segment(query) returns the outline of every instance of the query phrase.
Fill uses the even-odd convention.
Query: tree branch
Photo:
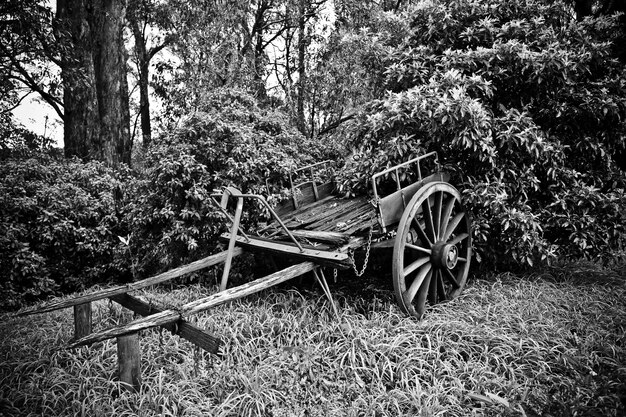
[[[325,134],[335,129],[341,125],[343,123],[356,117],[356,113],[352,113],[338,119],[327,126],[323,129],[318,132],[318,136],[324,135]]]
[[[16,78],[42,97],[55,111],[62,120],[65,120],[64,114],[61,108],[63,105],[61,101],[43,89],[21,65],[19,61],[16,60],[14,56],[10,54],[4,46],[0,44],[0,47],[5,55],[8,56],[13,66],[23,78],[23,79]]]
[[[20,105],[24,99],[34,92],[31,89],[29,92],[24,95],[20,98],[18,100],[14,105],[6,109],[1,111],[0,114],[5,114],[10,112],[20,106]]]

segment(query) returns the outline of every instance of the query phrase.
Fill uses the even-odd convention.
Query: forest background
[[[240,1],[60,0],[53,4],[32,0],[6,0],[0,7],[0,267],[4,308],[12,308],[55,294],[72,292],[102,282],[135,280],[210,254],[226,222],[205,203],[211,190],[230,184],[251,192],[262,192],[268,182],[274,201],[285,195],[284,183],[289,169],[327,158],[339,162],[338,188],[345,196],[366,192],[372,173],[429,151],[437,151],[473,216],[477,269],[506,270],[534,267],[571,258],[610,262],[624,252],[625,224],[626,43],[624,1],[408,1],[272,0]],[[64,125],[64,151],[52,147],[49,138],[33,134],[14,120],[11,111],[33,92],[60,117]],[[263,214],[252,209],[245,221],[252,228]]]

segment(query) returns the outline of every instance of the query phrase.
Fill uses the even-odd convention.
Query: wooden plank
[[[306,227],[313,229],[325,231],[335,231],[345,233],[347,229],[359,222],[364,222],[371,218],[375,218],[375,207],[368,202],[363,202],[361,205],[353,207],[351,211],[347,211],[340,214],[332,219],[325,222],[319,221]]]
[[[331,196],[333,191],[334,191],[335,185],[333,182],[327,182],[317,186],[318,192],[318,200],[320,200],[324,199],[329,196]]]
[[[319,249],[314,249],[304,248],[302,251],[290,242],[280,242],[249,236],[249,241],[240,236],[237,236],[237,245],[254,250],[281,254],[298,259],[311,261],[326,266],[330,266],[340,268],[345,268],[349,267],[349,258],[347,254],[342,252]],[[220,237],[224,239],[231,237],[228,234],[224,234]]]
[[[162,283],[181,276],[225,261],[228,252],[224,251],[191,263],[143,280],[124,285],[116,286],[64,300],[54,301],[20,311],[15,315],[23,316],[48,312],[111,297],[112,296],[129,292]],[[236,248],[232,256],[236,256],[242,253],[241,248]]]
[[[405,208],[405,204],[408,204],[411,199],[417,192],[421,188],[428,183],[436,181],[448,181],[450,176],[446,173],[437,173],[426,177],[421,181],[416,182],[383,198],[380,198],[379,203],[380,214],[383,225],[387,227],[400,221]]]
[[[337,204],[336,206],[325,210],[319,210],[319,212],[305,219],[299,227],[314,230],[319,227],[325,225],[331,225],[335,223],[337,219],[348,214],[352,213],[368,201],[364,199],[353,199],[351,200],[336,200]]]
[[[376,217],[372,217],[371,213],[366,213],[361,216],[357,219],[351,224],[350,224],[348,229],[342,232],[349,235],[355,235],[361,232],[374,228],[374,232],[379,231],[379,225],[378,221]]]
[[[173,334],[177,335],[210,353],[217,354],[222,341],[207,332],[184,320],[181,320],[175,323],[168,323],[162,326]],[[111,299],[126,308],[142,316],[148,316],[164,311],[128,294],[119,294],[121,295],[112,296]]]
[[[316,231],[308,230],[291,230],[292,235],[298,238],[302,238],[314,241],[325,242],[330,243],[336,246],[347,243],[351,237],[348,235],[343,233],[333,232]],[[281,236],[286,236],[286,232],[282,231]]]
[[[295,186],[296,191],[300,191],[300,193],[295,192],[297,193],[292,197],[296,199],[298,207],[304,206],[317,201],[314,190],[314,185],[312,181],[308,181]]]
[[[286,223],[288,227],[295,227],[300,228],[305,227],[321,219],[336,215],[350,209],[354,206],[359,205],[358,201],[342,199],[333,199],[328,201],[322,206],[311,208],[307,211],[302,213],[298,216],[290,219],[289,223]]]
[[[312,271],[319,266],[311,262],[302,262],[267,276],[250,282],[203,298],[186,304],[176,310],[166,310],[131,322],[127,324],[117,326],[95,333],[73,342],[68,346],[71,348],[86,345],[116,337],[137,332],[142,330],[175,322],[189,317],[200,312],[245,296],[258,292]]]
[[[297,209],[293,209],[293,204],[290,200],[286,200],[279,204],[277,208],[273,210],[281,217],[285,223],[290,221],[294,221],[294,219],[303,213],[308,212],[316,207],[322,206],[328,202],[336,199],[334,196],[330,195],[315,202],[303,207]],[[278,226],[278,224],[275,220],[270,226]],[[289,202],[291,205],[282,203]]]

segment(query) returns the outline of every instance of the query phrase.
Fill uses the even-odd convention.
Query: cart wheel
[[[396,298],[402,310],[408,314],[421,318],[427,301],[432,305],[439,302],[452,299],[460,294],[466,282],[471,260],[471,226],[469,217],[463,210],[459,192],[449,184],[444,182],[433,182],[424,186],[415,194],[406,207],[399,224],[393,252],[393,281]]]

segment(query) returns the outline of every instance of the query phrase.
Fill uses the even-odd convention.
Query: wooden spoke
[[[452,214],[452,210],[453,210],[456,199],[454,196],[450,196],[446,202],[442,212],[441,219],[441,223],[439,228],[440,234],[447,229],[448,223]]]
[[[416,245],[409,243],[408,243],[405,245],[407,249],[408,248],[418,252],[430,255],[432,253],[431,249],[426,248]]]
[[[423,257],[413,262],[408,266],[404,269],[404,273],[405,277],[409,276],[410,274],[430,261],[429,257]]]
[[[416,301],[411,305],[415,305],[415,308],[412,309],[416,313],[417,317],[421,318],[425,310],[426,301],[428,294],[428,290],[430,286],[432,278],[432,270],[424,280],[421,290],[417,293]]]
[[[467,233],[461,233],[450,241],[451,242],[447,242],[451,245],[455,245],[465,239],[469,237],[469,234]]]
[[[433,221],[431,209],[430,204],[430,198],[426,198],[426,199],[422,204],[422,213],[424,217],[425,225],[425,231],[432,243],[436,241],[436,236]]]
[[[418,220],[413,220],[414,229],[417,233],[419,238],[424,244],[428,244],[429,246],[433,246],[433,241],[427,236],[424,230],[421,225],[416,221]]]
[[[439,301],[443,301],[447,300],[447,295],[446,293],[441,270],[439,270],[437,274],[437,291],[439,298],[438,302]]]
[[[443,241],[447,241],[450,237],[465,215],[466,214],[462,212],[453,217],[450,222],[442,238]]]
[[[436,270],[433,274],[433,276],[431,279],[430,284],[428,290],[428,300],[431,305],[435,305],[437,303],[438,299],[437,293],[438,279],[438,275],[440,274],[440,270]]]
[[[403,298],[406,303],[409,304],[412,302],[421,286],[427,276],[429,277],[432,271],[432,267],[430,263],[429,263],[420,270],[416,277],[411,284],[408,290],[403,293]]]
[[[440,234],[442,230],[440,226],[441,222],[442,208],[444,195],[443,192],[437,192],[434,197],[433,218],[434,229],[435,237],[435,241],[439,240]]]
[[[458,282],[452,272],[446,268],[444,268],[444,272],[443,274],[452,285],[455,289],[460,288],[460,286]]]

